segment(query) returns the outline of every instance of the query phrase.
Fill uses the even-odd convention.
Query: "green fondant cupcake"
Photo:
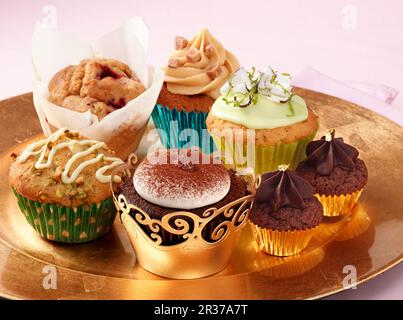
[[[111,170],[124,162],[113,156],[113,152],[107,147],[105,143],[87,139],[74,132],[62,128],[57,131],[47,138],[33,143],[26,148],[19,156],[15,157],[10,169],[9,178],[11,187],[18,200],[19,207],[29,223],[43,238],[53,241],[68,243],[78,243],[90,241],[100,237],[109,231],[114,221],[116,213],[111,194],[110,188]]]
[[[305,158],[305,147],[314,137],[318,128],[318,117],[306,104],[303,98],[292,93],[291,76],[285,73],[280,73],[268,67],[263,73],[256,70],[248,71],[242,68],[221,88],[221,95],[214,103],[206,121],[207,127],[223,157],[225,164],[238,170],[248,167],[253,167],[256,173],[261,173],[269,171],[275,171],[278,166],[284,163],[289,164],[292,169]]]

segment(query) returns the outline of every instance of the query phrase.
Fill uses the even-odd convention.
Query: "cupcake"
[[[249,71],[242,68],[221,88],[221,95],[214,103],[206,121],[208,129],[221,153],[226,165],[238,170],[248,167],[253,167],[256,173],[261,173],[276,170],[281,163],[288,163],[292,169],[304,158],[306,145],[313,139],[318,128],[318,117],[306,104],[303,98],[292,93],[291,76],[286,73],[280,73],[268,67],[263,73],[253,69]]]
[[[358,158],[359,154],[358,150],[345,142],[341,137],[335,138],[335,130],[328,130],[325,135],[320,140],[312,141],[307,147],[306,151],[307,159],[298,165],[297,172],[300,176],[309,181],[314,188],[316,197],[320,200],[323,206],[325,216],[337,216],[346,214],[350,212],[357,202],[368,179],[368,172],[364,161]]]
[[[160,149],[151,154],[134,170],[132,179],[124,179],[117,191],[116,204],[136,253],[139,264],[147,270],[164,277],[185,279],[202,277],[221,271],[228,262],[242,226],[246,220],[252,200],[244,178],[238,176],[232,171],[227,171],[223,165],[210,155],[204,155],[199,150],[183,149],[174,149],[166,150]]]
[[[254,237],[257,242],[259,248],[266,253],[277,256],[289,256],[297,254],[305,249],[312,237],[314,229],[319,225],[322,220],[323,210],[321,203],[314,197],[314,192],[312,187],[307,181],[300,177],[294,172],[288,170],[288,166],[281,165],[278,171],[266,173],[262,175],[261,183],[256,192],[255,200],[249,216],[249,220],[251,224]]]
[[[81,61],[78,65],[71,65],[64,68],[55,74],[48,84],[49,96],[48,101],[56,105],[76,112],[83,113],[90,112],[100,121],[113,112],[117,110],[125,107],[128,102],[136,98],[145,91],[144,87],[136,76],[129,67],[124,63],[113,59],[96,58]],[[126,124],[120,131],[119,135],[114,135],[112,139],[107,139],[108,146],[117,152],[123,158],[136,149],[142,135],[135,129]]]
[[[159,133],[163,145],[168,148],[179,148],[197,146],[202,148],[203,152],[208,153],[214,151],[214,145],[206,129],[206,117],[214,102],[220,96],[219,89],[239,67],[239,63],[232,53],[226,50],[210,33],[207,29],[203,29],[189,41],[182,37],[175,37],[175,49],[169,60],[168,65],[165,69],[165,81],[152,114],[152,118]]]
[[[110,171],[124,162],[118,158],[114,157],[113,152],[107,147],[105,143],[87,139],[72,131],[63,128],[58,130],[47,138],[35,142],[29,145],[19,156],[15,156],[9,172],[9,181],[14,193],[18,200],[19,207],[29,223],[41,237],[53,241],[68,243],[79,243],[93,240],[107,233],[113,224],[116,212],[110,190]]]

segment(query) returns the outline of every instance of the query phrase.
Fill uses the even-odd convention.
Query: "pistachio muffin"
[[[304,159],[306,146],[314,137],[319,126],[318,117],[306,104],[302,97],[293,94],[290,75],[286,73],[280,73],[268,67],[264,72],[260,72],[253,68],[250,72],[242,68],[236,72],[232,78],[221,88],[221,95],[214,103],[206,121],[208,129],[221,153],[226,165],[238,170],[247,167],[253,167],[256,173],[262,173],[276,170],[279,164],[288,163],[293,170],[299,162]]]
[[[299,164],[296,172],[302,177],[311,183],[315,190],[315,194],[322,203],[324,210],[324,215],[329,216],[337,216],[349,213],[353,208],[357,202],[368,180],[368,171],[364,161],[359,158],[359,151],[354,147],[344,142],[342,137],[335,138],[335,130],[328,130],[323,137],[308,144],[306,151],[307,159]]]
[[[249,216],[254,236],[260,249],[269,254],[279,256],[290,256],[298,253],[305,249],[312,237],[314,229],[319,225],[322,220],[323,210],[321,203],[314,197],[314,190],[307,180],[300,177],[294,172],[288,170],[288,165],[280,165],[278,171],[263,174],[261,183],[256,192],[255,200]]]
[[[32,227],[44,238],[53,241],[69,243],[75,243],[91,241],[103,235],[109,231],[112,225],[116,214],[110,190],[111,170],[124,162],[118,158],[114,157],[114,153],[107,147],[105,143],[87,139],[63,127],[47,138],[32,143],[15,158],[11,166],[9,174],[9,182],[18,200],[19,207]]]
[[[135,98],[145,91],[144,87],[128,66],[124,63],[113,59],[95,58],[81,61],[79,65],[70,65],[55,74],[49,83],[48,87],[49,91],[49,101],[59,106],[78,112],[85,112],[89,111],[97,116],[99,120],[103,119],[106,115],[125,106],[127,102]]]
[[[194,146],[198,146],[206,153],[213,151],[214,145],[206,129],[206,117],[214,102],[219,96],[219,89],[239,67],[239,63],[233,54],[224,48],[220,42],[206,29],[202,29],[199,33],[190,40],[180,36],[175,38],[175,49],[168,61],[168,65],[165,69],[165,81],[153,112],[152,117],[157,128],[163,145],[168,148],[188,148]]]

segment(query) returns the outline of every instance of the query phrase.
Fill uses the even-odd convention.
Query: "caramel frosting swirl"
[[[182,37],[175,37],[175,50],[170,57],[168,65],[165,69],[167,88],[170,92],[176,94],[189,95],[204,94],[215,99],[219,97],[220,93],[219,91],[222,86],[240,66],[238,61],[233,54],[226,50],[210,33],[207,29],[203,29],[193,38],[189,41]]]

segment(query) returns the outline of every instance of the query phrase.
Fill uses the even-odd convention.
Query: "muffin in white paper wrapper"
[[[133,18],[125,23],[122,27],[103,36],[90,44],[59,33],[58,31],[38,26],[34,32],[32,48],[33,62],[36,75],[34,82],[33,97],[34,103],[44,134],[48,136],[54,131],[63,127],[78,131],[83,135],[89,138],[106,142],[111,149],[115,150],[118,156],[124,159],[136,149],[144,132],[160,91],[164,77],[163,71],[147,65],[148,30],[141,18]],[[49,82],[56,73],[67,66],[79,64],[83,59],[106,58],[118,60],[127,64],[143,85],[147,89],[137,97],[127,102],[125,106],[110,113],[99,121],[97,116],[89,111],[81,113],[57,105],[48,101],[49,93],[48,86]]]

